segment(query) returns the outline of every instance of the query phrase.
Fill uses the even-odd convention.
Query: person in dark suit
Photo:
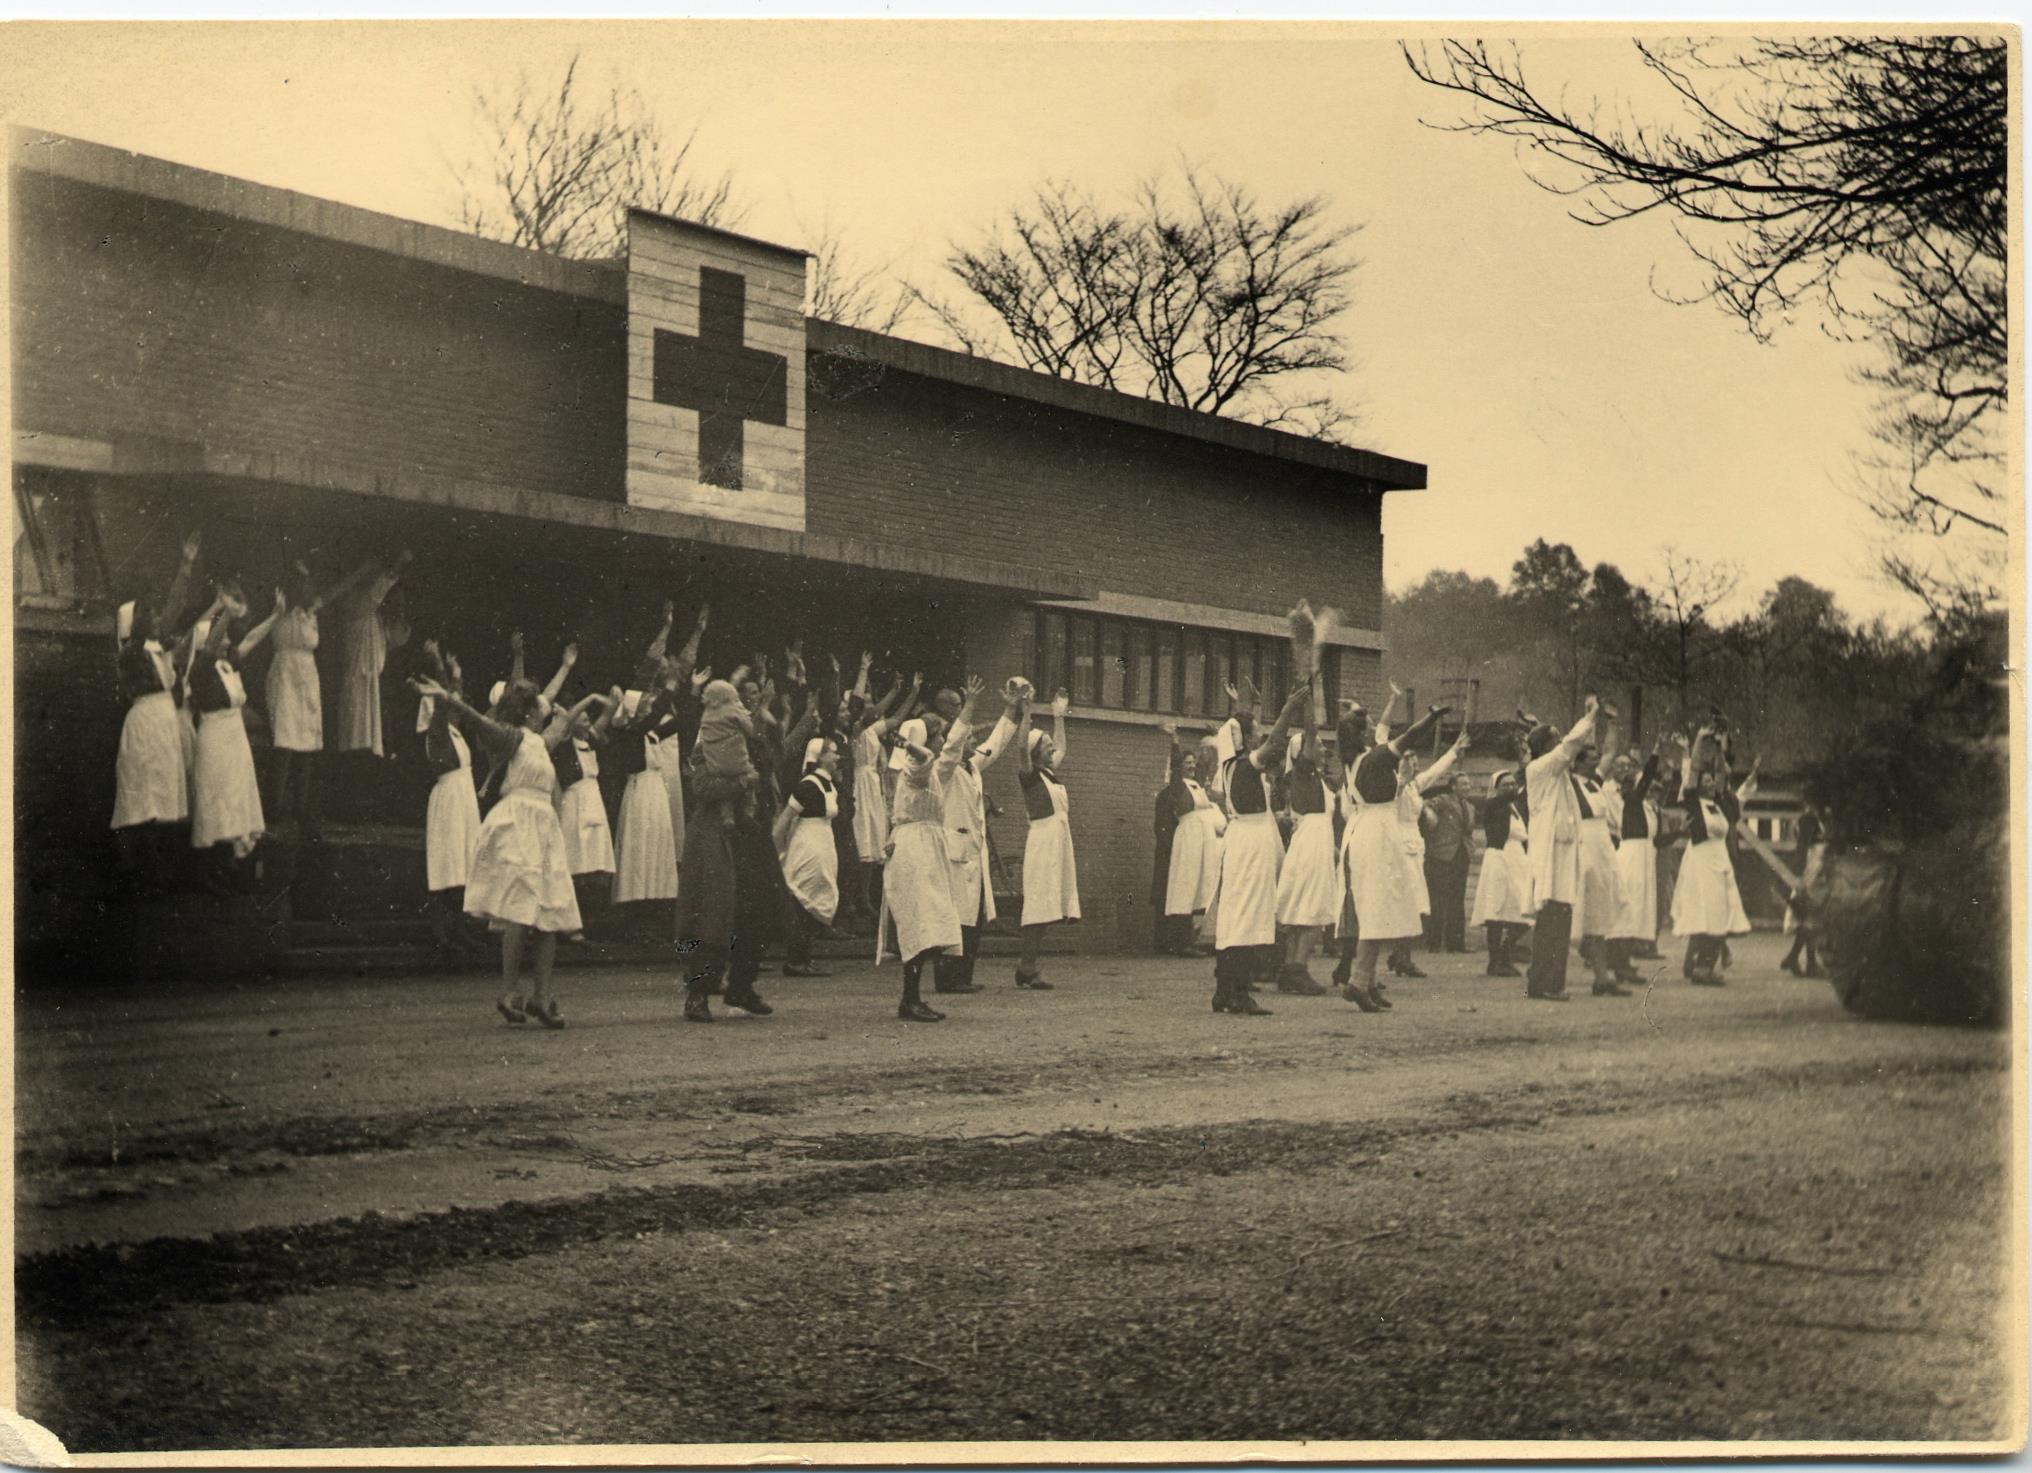
[[[1469,778],[1458,774],[1450,787],[1427,799],[1419,819],[1426,843],[1424,866],[1430,905],[1426,937],[1428,947],[1456,953],[1465,952],[1466,886],[1471,855],[1470,833],[1474,815],[1467,797]]]

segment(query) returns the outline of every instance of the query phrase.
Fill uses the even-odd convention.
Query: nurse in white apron
[[[1726,843],[1728,831],[1741,817],[1741,793],[1730,793],[1718,775],[1704,763],[1712,734],[1704,727],[1682,765],[1682,782],[1689,840],[1673,895],[1671,920],[1674,933],[1689,940],[1684,973],[1696,985],[1721,986],[1720,965],[1723,946],[1727,936],[1749,934],[1750,927]]]
[[[1272,779],[1284,766],[1290,729],[1313,694],[1308,681],[1293,691],[1272,727],[1259,744],[1242,749],[1223,763],[1222,780],[1231,817],[1222,843],[1222,861],[1214,904],[1215,986],[1213,1011],[1238,1015],[1268,1016],[1250,994],[1249,987],[1254,976],[1276,968],[1278,881],[1284,858],[1284,843],[1269,801]]]
[[[785,977],[823,977],[830,974],[812,963],[812,944],[817,932],[831,926],[838,913],[840,897],[838,849],[833,826],[840,809],[837,775],[840,754],[837,742],[817,736],[806,743],[801,776],[777,818],[774,833],[786,885],[795,904],[784,966]]]
[[[1495,774],[1491,793],[1484,807],[1483,823],[1486,842],[1469,925],[1485,929],[1488,950],[1487,976],[1514,978],[1519,975],[1510,954],[1516,940],[1528,927],[1532,911],[1530,903],[1530,874],[1525,839],[1525,821],[1517,808],[1518,782],[1515,771],[1503,770]]]
[[[246,691],[238,669],[268,635],[282,609],[278,595],[275,611],[229,649],[229,617],[246,609],[235,596],[214,624],[205,652],[192,668],[192,703],[200,715],[195,746],[192,845],[199,850],[226,844],[234,861],[247,859],[264,830],[263,809],[244,717]]]
[[[463,893],[469,879],[481,825],[470,744],[453,715],[452,705],[424,696],[419,705],[416,728],[424,735],[425,761],[435,775],[426,810],[426,886],[433,898],[432,931],[439,946],[448,951],[468,951],[473,943],[462,925]],[[435,641],[428,641],[423,651],[434,678],[455,694],[462,691],[462,671],[456,656],[439,654]]]
[[[1027,704],[1017,726],[1018,780],[1030,821],[1024,855],[1020,954],[1015,974],[1016,987],[1031,990],[1052,990],[1041,974],[1040,959],[1044,932],[1047,926],[1080,920],[1076,859],[1069,819],[1069,799],[1056,774],[1066,758],[1065,717],[1070,697],[1061,689],[1053,699],[1053,734],[1027,728]]]
[[[1437,706],[1401,734],[1372,746],[1352,764],[1345,790],[1350,812],[1342,849],[1343,867],[1359,937],[1349,981],[1342,994],[1370,1012],[1384,1006],[1375,978],[1376,962],[1384,950],[1421,934],[1420,893],[1414,888],[1400,820],[1398,767],[1403,751],[1419,742],[1446,711]],[[1434,777],[1443,775],[1450,762],[1446,758],[1434,766]],[[1466,731],[1448,757],[1461,751]]]

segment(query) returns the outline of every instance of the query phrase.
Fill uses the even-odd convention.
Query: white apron
[[[1024,854],[1022,925],[1027,927],[1080,919],[1075,853],[1069,825],[1068,799],[1062,784],[1038,774],[1051,798],[1054,812],[1048,817],[1031,819]]]
[[[461,731],[455,725],[448,728],[450,740],[459,757],[459,766],[438,775],[429,796],[426,818],[426,848],[427,888],[433,892],[464,888],[468,883],[481,825],[469,747]]]
[[[1175,830],[1167,879],[1165,912],[1168,916],[1189,915],[1205,910],[1212,900],[1220,872],[1222,844],[1227,822],[1224,812],[1209,801],[1203,788],[1188,778],[1187,785],[1195,799],[1195,810],[1180,819]]]
[[[598,783],[598,757],[590,744],[573,738],[582,774],[559,798],[557,804],[560,826],[565,842],[568,871],[573,875],[614,872],[616,856],[609,823]]]
[[[1476,928],[1491,922],[1522,925],[1530,923],[1533,914],[1529,894],[1530,876],[1528,857],[1521,831],[1521,820],[1515,820],[1504,848],[1484,850],[1469,925]]]
[[[232,842],[236,856],[244,858],[265,828],[258,783],[244,720],[245,688],[239,673],[222,660],[217,670],[230,702],[226,709],[204,712],[199,722],[195,744],[192,845],[201,849],[222,842]]]
[[[943,822],[926,819],[902,823],[891,828],[892,847],[883,876],[883,910],[894,921],[900,957],[907,961],[928,951],[958,949],[963,940],[957,915],[953,907],[949,856]],[[878,962],[882,938],[878,936]]]
[[[1671,907],[1672,930],[1681,937],[1748,934],[1750,927],[1724,837],[1729,820],[1716,805],[1702,799],[1702,815],[1709,834],[1717,836],[1687,846],[1679,871]]]
[[[839,901],[837,845],[832,825],[839,808],[836,786],[817,771],[807,776],[817,780],[827,799],[823,815],[803,815],[795,822],[780,865],[789,891],[798,904],[820,924],[829,925],[836,915]]]
[[[681,740],[674,730],[669,736],[660,740],[648,749],[647,756],[655,771],[661,778],[669,811],[674,866],[681,867],[685,834],[685,815]]]
[[[290,609],[278,618],[269,637],[273,652],[266,689],[272,744],[276,749],[315,752],[323,749],[323,724],[320,681],[315,655],[320,640],[317,614],[300,609]]]
[[[174,680],[174,668],[159,647],[148,650],[165,688],[138,696],[130,705],[123,723],[116,769],[116,801],[111,827],[117,829],[152,822],[180,822],[189,816],[188,776],[183,743],[184,724],[168,685]]]
[[[1236,814],[1229,822],[1221,846],[1221,865],[1214,898],[1209,909],[1216,949],[1275,945],[1279,878],[1284,859],[1283,840],[1273,813]]]
[[[1616,848],[1612,842],[1607,820],[1599,815],[1581,820],[1579,852],[1581,877],[1581,896],[1574,908],[1572,934],[1576,937],[1605,936],[1615,917]]]
[[[1613,919],[1606,934],[1610,939],[1655,941],[1657,932],[1657,864],[1653,841],[1648,838],[1627,838],[1615,853],[1614,876],[1615,904]],[[1647,804],[1646,813],[1652,835],[1658,832],[1658,813]]]
[[[884,859],[889,837],[889,799],[883,784],[883,772],[886,758],[881,739],[884,723],[876,722],[854,736],[854,801],[853,832],[858,859],[864,863],[881,863]]]
[[[564,839],[553,803],[555,780],[550,756],[540,736],[525,730],[503,776],[503,795],[483,822],[463,903],[466,913],[486,918],[497,927],[507,922],[547,932],[575,933],[583,926],[565,855]]]
[[[1277,920],[1280,925],[1299,927],[1325,927],[1336,923],[1341,905],[1331,811],[1298,815],[1280,875],[1277,898]]]
[[[675,899],[678,891],[678,858],[663,767],[663,748],[677,753],[680,744],[673,738],[662,742],[654,736],[645,736],[645,770],[629,776],[620,805],[614,891],[615,903]]]
[[[1423,807],[1423,796],[1412,783],[1401,784],[1396,802],[1396,813],[1407,873],[1407,881],[1420,917],[1430,914],[1431,908],[1424,867],[1425,845],[1419,822]]]
[[[1422,865],[1417,890],[1411,884],[1412,869],[1399,822],[1397,800],[1370,805],[1354,790],[1352,772],[1344,795],[1352,808],[1343,841],[1342,861],[1361,941],[1393,942],[1421,935]]]

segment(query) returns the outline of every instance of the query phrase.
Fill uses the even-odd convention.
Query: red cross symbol
[[[745,278],[736,273],[701,266],[699,273],[699,331],[696,338],[658,328],[653,340],[653,397],[655,402],[695,410],[699,416],[698,445],[700,481],[735,490],[743,486],[744,424],[749,421],[779,426],[786,424],[785,358],[745,345]]]

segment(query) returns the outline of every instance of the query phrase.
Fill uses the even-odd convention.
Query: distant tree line
[[[1390,675],[1423,705],[1442,699],[1461,707],[1473,681],[1480,720],[1504,720],[1520,706],[1555,720],[1575,715],[1590,690],[1622,705],[1619,740],[1649,743],[1661,729],[1688,729],[1717,709],[1732,722],[1739,752],[1759,752],[1772,772],[1805,768],[1839,745],[1842,734],[1908,716],[1937,701],[1943,667],[1980,664],[1981,620],[1953,615],[1907,629],[1848,617],[1829,591],[1799,577],[1785,577],[1755,602],[1729,614],[1717,611],[1738,585],[1735,570],[1667,549],[1649,582],[1635,581],[1612,563],[1585,564],[1571,545],[1539,540],[1523,551],[1505,584],[1457,571],[1434,571],[1408,590],[1387,594],[1385,615]]]

